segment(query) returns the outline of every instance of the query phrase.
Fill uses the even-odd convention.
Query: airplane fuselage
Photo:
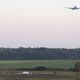
[[[69,9],[76,10],[80,9],[80,8],[79,8],[75,6],[76,7],[71,8],[70,6]]]

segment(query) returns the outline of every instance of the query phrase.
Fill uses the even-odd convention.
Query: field
[[[80,73],[79,72],[65,71],[31,71],[30,70],[31,74],[22,74],[21,75],[22,71],[17,71],[12,69],[27,68],[33,68],[37,66],[44,66],[48,68],[63,69],[67,69],[74,68],[76,62],[79,62],[80,60],[22,60],[20,61],[0,61],[0,80],[79,80],[80,78]],[[11,69],[13,70],[8,70]]]
[[[14,71],[16,72],[12,71],[14,72],[10,71],[12,72],[8,71],[10,72],[6,71],[2,71],[4,72],[0,73],[0,77],[1,79],[0,80],[79,80],[80,78],[80,73],[74,72],[60,71],[56,71],[56,73],[53,71],[32,71],[32,74],[19,74],[18,75],[19,71],[18,72]],[[44,75],[44,73],[45,73],[45,74]]]
[[[67,68],[65,69],[74,68],[76,62],[79,62],[80,60],[24,60],[16,61],[12,60],[10,61],[0,61],[0,69],[3,69],[1,68],[5,69],[8,68],[6,69],[11,69],[24,68],[33,68],[37,66],[44,66],[48,68],[53,68],[57,69],[58,68],[63,68],[63,69]]]

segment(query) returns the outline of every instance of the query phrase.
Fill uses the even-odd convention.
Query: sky
[[[74,10],[67,9],[67,7],[71,7],[76,6],[80,7],[80,0],[0,0],[0,47],[8,47],[12,48],[23,47],[40,47],[57,48],[80,48],[80,10],[72,11]]]

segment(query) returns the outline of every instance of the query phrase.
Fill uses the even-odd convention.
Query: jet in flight
[[[68,9],[76,10],[80,9],[79,7],[75,6],[73,7],[68,7]]]

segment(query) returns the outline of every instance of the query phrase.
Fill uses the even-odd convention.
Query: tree
[[[74,69],[74,71],[79,72],[80,70],[80,62],[76,62]]]

